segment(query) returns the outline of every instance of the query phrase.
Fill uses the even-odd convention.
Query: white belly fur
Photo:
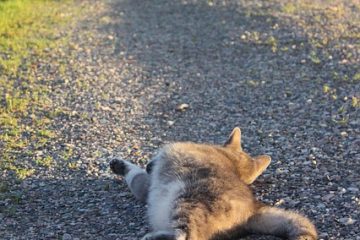
[[[174,206],[174,202],[177,197],[179,193],[184,187],[184,183],[179,180],[173,181],[165,184],[158,181],[157,176],[154,176],[148,199],[148,214],[151,225],[154,231],[172,231],[171,224],[171,216]]]

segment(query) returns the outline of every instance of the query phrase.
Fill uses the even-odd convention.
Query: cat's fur
[[[148,165],[146,171],[129,162],[117,159],[111,161],[110,166],[113,172],[124,176],[130,189],[137,199],[148,204],[148,216],[152,231],[143,237],[143,240],[194,240],[237,239],[241,236],[252,233],[263,234],[269,234],[289,239],[304,240],[314,240],[318,238],[315,227],[306,217],[294,212],[268,206],[257,201],[254,197],[248,185],[252,183],[267,167],[271,161],[269,156],[264,155],[252,157],[243,151],[241,147],[241,133],[239,128],[235,128],[224,146],[189,143],[175,143],[164,146]]]

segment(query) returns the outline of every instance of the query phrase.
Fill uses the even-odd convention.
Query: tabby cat
[[[148,164],[145,170],[130,162],[114,158],[110,163],[110,167],[115,174],[124,176],[125,180],[131,191],[138,200],[148,204],[148,216],[152,231],[144,236],[142,240],[214,240],[237,239],[242,236],[253,233],[273,235],[287,239],[298,240],[313,240],[317,239],[316,229],[309,219],[297,213],[266,205],[256,200],[249,186],[268,166],[271,160],[269,156],[263,155],[252,157],[243,151],[241,145],[241,130],[235,127],[226,143],[222,146],[187,142],[173,143],[164,146],[159,152]]]

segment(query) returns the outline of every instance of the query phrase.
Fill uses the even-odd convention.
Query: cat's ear
[[[269,165],[271,161],[271,157],[267,155],[258,155],[260,156],[253,157],[254,165],[253,164],[253,169],[251,173],[251,175],[248,180],[247,183],[250,184],[255,181],[257,177],[263,173]]]
[[[235,127],[230,135],[228,139],[224,145],[224,147],[227,147],[237,151],[242,151],[241,142],[241,132],[240,128],[236,127]]]

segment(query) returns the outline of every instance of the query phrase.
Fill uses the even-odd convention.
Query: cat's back
[[[171,218],[178,211],[186,209],[191,206],[197,206],[196,210],[201,212],[208,208],[212,211],[215,218],[209,217],[208,221],[213,222],[213,225],[219,224],[219,220],[226,226],[232,222],[239,218],[238,212],[246,210],[249,214],[253,210],[254,200],[250,190],[247,185],[242,182],[237,174],[231,161],[231,156],[219,146],[192,143],[186,142],[169,144],[164,146],[153,160],[154,164],[151,174],[152,180],[148,201],[149,207],[148,211],[151,224],[155,228],[166,228],[170,227]],[[194,216],[194,221],[201,221]]]
[[[189,142],[181,142],[166,145],[164,146],[160,157],[162,162],[159,166],[158,172],[159,178],[166,182],[177,180],[183,182],[187,192],[192,194],[195,192],[202,192],[206,195],[220,195],[226,192],[230,193],[233,192],[238,195],[240,190],[244,194],[245,190],[247,196],[248,189],[240,179],[235,170],[231,159],[223,149],[217,146],[204,144],[197,144]]]
[[[162,161],[166,162],[170,168],[171,167],[176,168],[176,170],[200,168],[210,168],[214,171],[217,170],[221,172],[223,171],[228,172],[233,172],[233,164],[231,160],[231,153],[227,152],[222,148],[218,146],[214,145],[204,144],[200,144],[189,142],[178,142],[176,143],[168,144],[163,147],[161,155]]]

